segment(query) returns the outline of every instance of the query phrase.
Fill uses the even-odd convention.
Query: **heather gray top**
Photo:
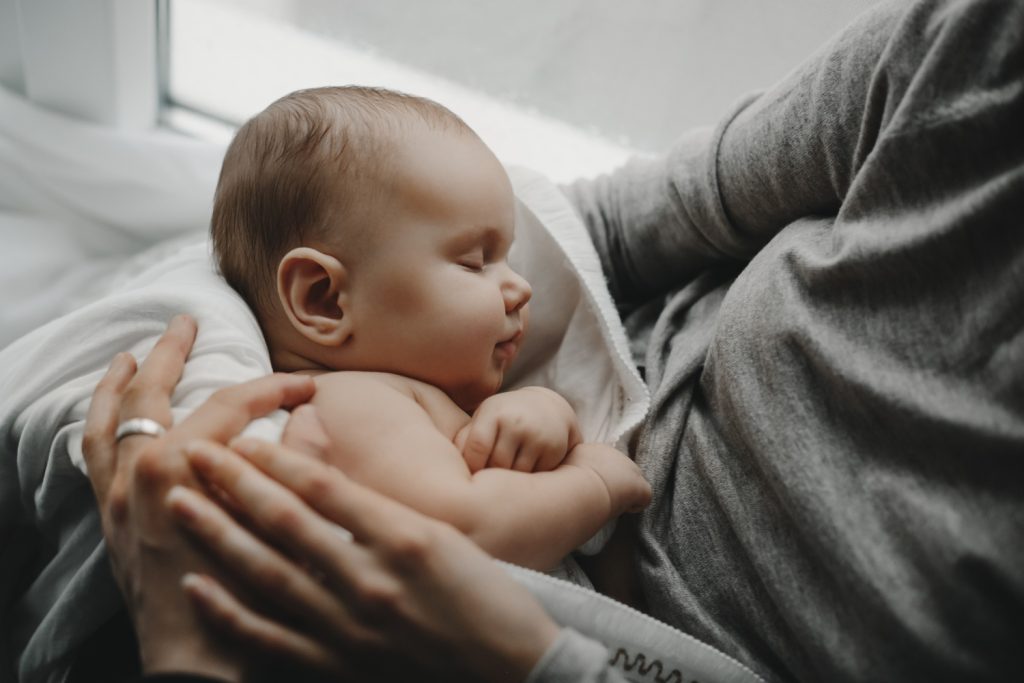
[[[1020,680],[1024,670],[1024,2],[939,0],[886,4],[870,12],[777,87],[739,106],[716,130],[690,133],[660,160],[634,163],[615,174],[568,188],[600,252],[610,284],[637,342],[655,399],[635,452],[655,491],[655,503],[642,517],[638,566],[651,613],[741,660],[768,679],[812,681],[923,680]],[[576,637],[563,639],[532,681],[604,680],[571,664],[585,652]]]

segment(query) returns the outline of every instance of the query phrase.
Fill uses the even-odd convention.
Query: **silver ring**
[[[149,418],[134,418],[125,421],[119,424],[115,433],[115,441],[118,442],[125,437],[136,435],[143,435],[155,437],[159,437],[166,433],[166,429],[159,423]]]

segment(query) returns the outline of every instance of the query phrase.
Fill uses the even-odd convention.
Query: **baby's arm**
[[[331,461],[349,476],[420,511],[457,527],[495,557],[533,568],[548,569],[598,531],[611,518],[628,510],[644,507],[651,492],[633,462],[610,447],[592,444],[578,445],[560,467],[548,472],[527,473],[500,469],[488,469],[472,474],[452,440],[440,431],[424,408],[397,384],[387,381],[387,376],[364,373],[335,373],[318,377],[314,401],[331,441]]]
[[[533,386],[496,394],[483,401],[473,414],[471,419],[456,435],[454,440],[472,473],[487,467],[509,469],[526,472],[551,470],[558,466],[582,439],[575,411],[562,396],[544,387]]]
[[[528,473],[490,468],[473,474],[473,487],[479,510],[472,532],[466,532],[482,547],[496,556],[521,565],[545,570],[553,568],[564,556],[587,541],[610,520],[626,512],[639,512],[650,502],[650,487],[635,464],[624,454],[605,444],[585,443],[576,446],[562,464],[552,471]],[[523,512],[516,514],[488,502],[505,501]]]

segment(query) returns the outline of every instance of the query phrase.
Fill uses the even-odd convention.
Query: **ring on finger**
[[[166,430],[164,426],[154,420],[147,418],[133,418],[124,421],[119,424],[115,433],[115,441],[118,442],[125,437],[136,435],[142,435],[155,437],[159,437],[165,434]]]

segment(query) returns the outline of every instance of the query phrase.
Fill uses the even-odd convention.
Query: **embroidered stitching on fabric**
[[[629,654],[624,648],[618,648],[609,663],[613,666],[620,665],[625,672],[633,672],[635,668],[638,673],[643,676],[653,675],[654,679],[657,683],[684,683],[681,672],[673,668],[668,674],[664,674],[664,666],[660,660],[653,660],[649,665],[644,654],[638,652],[631,662]],[[620,656],[623,661],[620,663]]]

